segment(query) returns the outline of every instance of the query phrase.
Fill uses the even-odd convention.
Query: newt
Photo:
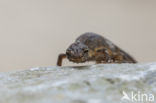
[[[73,43],[67,48],[66,53],[63,53],[59,54],[57,62],[57,66],[62,66],[62,63],[63,59],[67,58],[70,61],[76,63],[83,63],[89,61],[94,61],[97,63],[95,64],[104,63],[137,63],[137,61],[131,56],[109,40],[98,34],[92,32],[88,32],[81,35],[76,39],[74,43]]]

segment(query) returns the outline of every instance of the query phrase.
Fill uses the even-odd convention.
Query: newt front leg
[[[63,54],[59,54],[57,62],[57,66],[62,66],[62,62],[65,57],[66,59],[66,54],[62,53]]]

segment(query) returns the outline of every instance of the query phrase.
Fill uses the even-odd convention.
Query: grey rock
[[[86,66],[72,67],[55,67],[57,66],[49,67],[44,67],[34,68],[27,70],[14,72],[0,73],[0,103],[136,103],[155,103],[156,101],[149,101],[150,94],[156,96],[156,63],[150,63],[146,64],[103,64]],[[146,93],[148,97],[148,102],[145,97],[143,101],[140,101],[138,99],[143,93]],[[133,92],[137,94],[137,101],[132,101],[131,94]],[[125,92],[131,100],[121,100],[124,94]]]

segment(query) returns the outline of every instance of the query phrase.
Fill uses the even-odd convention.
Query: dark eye
[[[66,53],[68,56],[71,54],[71,50],[67,50]]]
[[[103,52],[105,50],[101,49],[98,49],[97,52]]]
[[[95,51],[97,52],[105,52],[107,50],[103,48],[104,49],[99,49]]]
[[[88,53],[88,49],[86,49],[85,48],[84,53]]]

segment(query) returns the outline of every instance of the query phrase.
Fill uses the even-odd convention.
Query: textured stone
[[[0,103],[132,103],[132,101],[124,100],[122,101],[121,99],[123,95],[123,91],[129,95],[132,91],[136,93],[140,92],[141,93],[152,94],[156,96],[156,63],[151,63],[147,64],[103,64],[87,66],[77,67],[44,67],[34,68],[27,70],[14,72],[4,73],[0,73]],[[144,102],[139,102],[142,103]]]

